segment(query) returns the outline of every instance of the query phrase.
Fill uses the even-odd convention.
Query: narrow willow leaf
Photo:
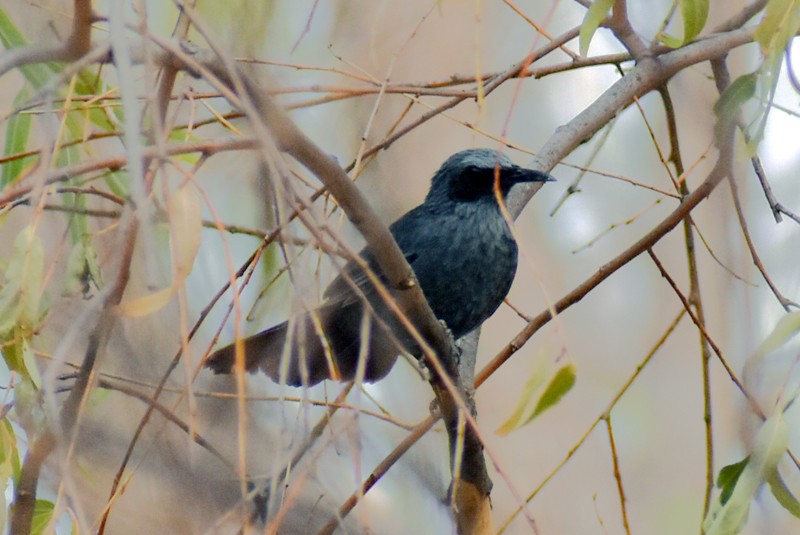
[[[2,353],[3,359],[9,369],[18,373],[25,379],[27,374],[26,374],[24,366],[23,352],[21,344],[21,340],[15,340],[13,335],[14,331],[13,326],[7,332],[3,334],[2,338],[0,338],[3,342],[2,347]]]
[[[16,328],[11,331],[11,336],[5,341],[2,352],[5,361],[7,366],[25,380],[30,382],[36,390],[41,387],[41,378],[35,362],[35,358],[30,348],[27,337],[30,336],[30,331],[25,329]]]
[[[551,365],[542,359],[535,367],[532,374],[525,386],[518,404],[510,418],[497,430],[499,434],[504,435],[529,423],[542,413],[556,404],[571,389],[575,382],[575,366],[571,363],[563,366],[551,377],[543,391],[539,394],[542,386],[550,375]]]
[[[9,479],[13,478],[15,487],[18,482],[20,469],[19,456],[17,446],[17,439],[10,422],[7,417],[3,417],[0,421],[0,488],[7,489]],[[5,528],[8,510],[5,497],[6,491],[0,494],[0,529],[4,533],[6,532]]]
[[[680,0],[679,2],[684,31],[683,32],[683,38],[679,38],[666,34],[662,34],[658,37],[664,44],[672,48],[677,48],[691,42],[703,29],[707,20],[709,8],[709,4],[708,0]]]
[[[800,311],[794,311],[787,314],[780,319],[774,329],[758,347],[755,354],[763,355],[773,351],[784,344],[800,330]]]
[[[754,96],[756,87],[757,77],[756,73],[750,73],[739,77],[730,84],[723,93],[715,104],[713,108],[715,114],[718,118],[729,117],[733,118],[741,105]]]
[[[175,128],[168,134],[168,139],[180,143],[184,143],[196,141],[200,139],[187,128]],[[186,153],[175,155],[178,159],[190,165],[196,164],[201,159],[201,153],[197,152],[192,153]]]
[[[84,259],[86,262],[86,274],[87,280],[91,279],[99,289],[103,284],[102,273],[100,267],[100,262],[96,251],[94,247],[90,247],[88,248],[84,246]],[[88,235],[84,240],[84,242],[90,242]]]
[[[42,242],[32,226],[28,226],[20,234],[18,238],[18,244],[14,246],[18,253],[23,256],[20,266],[21,270],[19,274],[21,282],[20,291],[20,310],[18,321],[25,328],[32,328],[39,323],[40,315],[40,304],[44,275],[44,250]]]
[[[2,477],[6,478],[10,477],[17,481],[20,473],[20,466],[19,455],[16,436],[10,421],[5,416],[0,422],[0,448],[2,451],[2,459],[0,459],[0,463],[3,467],[2,472]]]
[[[703,29],[707,21],[709,9],[709,0],[681,0],[680,4],[684,27],[684,44],[689,42],[695,38]]]
[[[724,505],[730,497],[741,474],[749,462],[750,456],[746,456],[742,461],[723,467],[719,472],[716,484],[721,490],[720,499],[721,504]]]
[[[78,73],[74,90],[77,95],[87,96],[105,95],[109,89],[98,74],[85,69]],[[98,107],[94,106],[87,108],[82,102],[77,109],[84,117],[88,117],[90,121],[104,131],[114,131],[116,127],[114,122],[111,118],[107,106]],[[84,122],[82,117],[79,121]]]
[[[41,389],[42,385],[41,377],[37,365],[36,367],[35,357],[29,343],[28,338],[23,338],[21,346],[22,352],[22,360],[28,377],[37,389]]]
[[[754,37],[761,47],[762,54],[767,55],[770,49],[777,48],[783,49],[787,43],[780,44],[782,30],[787,20],[791,17],[792,11],[797,9],[797,0],[770,0],[766,5],[764,16],[754,33]]]
[[[714,106],[714,110],[717,120],[715,127],[715,135],[718,140],[724,131],[734,122],[741,107],[754,96],[756,88],[757,76],[754,72],[746,75],[742,75],[732,82],[719,98]]]
[[[31,115],[26,113],[16,113],[9,118],[6,130],[5,155],[19,154],[27,150],[31,126]],[[2,176],[0,176],[0,190],[15,182],[21,171],[34,159],[30,157],[20,158],[8,162],[2,165]],[[28,99],[28,91],[24,87],[17,95],[14,101],[15,107]]]
[[[179,189],[171,194],[167,207],[170,229],[170,239],[172,255],[174,277],[171,286],[143,296],[125,301],[117,307],[117,312],[125,316],[141,317],[155,312],[166,306],[191,272],[199,248],[202,229],[201,204],[198,194],[191,188],[187,186]]]
[[[191,186],[185,186],[171,193],[168,205],[168,213],[170,229],[170,237],[176,276],[175,285],[182,284],[191,271],[200,245],[202,229],[202,207],[199,195]]]
[[[549,367],[546,359],[535,359],[534,366],[531,375],[523,388],[517,405],[511,416],[498,428],[497,433],[501,435],[505,435],[517,428],[521,426],[526,414],[530,411],[530,407],[534,405],[535,397],[536,392],[541,388],[547,378],[549,371]]]
[[[52,519],[55,507],[54,503],[50,501],[41,499],[37,499],[35,503],[31,526],[31,535],[40,535],[44,533]]]
[[[111,171],[105,174],[104,177],[105,182],[113,194],[123,199],[127,199],[130,193],[129,186],[129,174],[125,171],[118,170],[114,171]]]
[[[752,156],[763,139],[769,113],[772,108],[786,49],[800,29],[800,0],[772,0],[767,3],[764,17],[755,32],[754,36],[760,46],[764,59],[760,68],[759,90],[760,112],[749,129],[750,140],[747,145],[748,151]]]
[[[141,317],[154,313],[166,306],[177,292],[177,287],[174,285],[138,298],[127,300],[119,304],[116,309],[118,313],[124,316]]]
[[[18,309],[17,305],[19,292],[19,280],[8,279],[0,288],[0,340],[9,340],[17,322],[18,314]],[[4,355],[11,349],[7,347],[2,350]]]
[[[776,469],[777,465],[787,448],[789,436],[788,428],[783,418],[782,408],[778,407],[776,411],[767,419],[756,434],[753,450],[748,461],[739,475],[733,489],[725,503],[715,502],[704,519],[703,526],[706,535],[724,535],[738,533],[743,527],[748,517],[750,505],[760,485],[767,481]]]
[[[15,240],[12,253],[7,265],[5,275],[5,283],[0,290],[0,338],[7,338],[12,329],[21,328],[28,331],[38,324],[40,316],[40,303],[44,272],[44,251],[41,241],[31,225],[22,229]]]
[[[571,363],[560,368],[546,388],[538,402],[534,411],[525,423],[528,423],[536,417],[556,404],[570,391],[576,380],[575,365]]]
[[[102,287],[102,281],[100,268],[96,250],[92,247],[90,239],[87,236],[73,246],[67,258],[66,265],[64,272],[64,292],[68,295],[74,295],[81,293],[88,296],[92,284],[98,288]]]
[[[581,55],[587,56],[589,46],[594,35],[599,26],[606,17],[610,9],[614,6],[615,0],[597,0],[591,4],[583,22],[579,34],[579,46]]]
[[[84,252],[83,243],[79,243],[74,245],[67,256],[66,264],[64,272],[64,292],[68,295],[75,295],[81,292],[84,286],[86,267],[84,257]]]
[[[762,342],[752,355],[747,358],[745,364],[745,373],[750,373],[750,371],[758,368],[769,355],[788,341],[800,331],[800,311],[795,311],[786,314],[781,318],[771,332]]]
[[[787,486],[777,470],[777,468],[767,479],[772,493],[778,502],[789,512],[795,517],[800,518],[800,503]]]
[[[25,378],[14,385],[14,396],[16,420],[23,428],[28,436],[34,436],[45,429],[46,421],[46,417],[42,405],[42,400],[41,391],[37,390],[29,379]]]

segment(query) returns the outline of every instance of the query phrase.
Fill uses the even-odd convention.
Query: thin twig
[[[789,312],[791,307],[798,308],[798,304],[784,296],[778,289],[767,272],[757,252],[749,232],[747,222],[743,211],[735,178],[730,176],[728,181],[735,210],[741,230],[751,256],[753,263],[759,271],[772,292],[785,311]]]
[[[714,486],[714,461],[713,418],[711,402],[710,369],[711,352],[705,338],[701,335],[699,339],[701,358],[703,393],[703,405],[706,458],[706,470],[703,517],[705,516],[710,506],[712,493]],[[700,284],[692,217],[688,214],[683,222],[684,238],[690,283],[689,301],[693,306],[699,321],[705,326],[705,316]],[[685,172],[680,147],[676,115],[669,90],[666,84],[659,89],[666,115],[671,148],[669,158],[675,167],[678,176],[683,176]],[[689,194],[689,188],[686,180],[683,180],[676,186],[683,199]]]
[[[720,362],[732,381],[748,401],[754,412],[763,418],[764,414],[757,402],[748,392],[745,388],[742,382],[723,356],[721,350],[708,333],[704,325],[697,316],[693,309],[689,300],[680,290],[674,280],[666,270],[651,248],[646,251],[660,272],[661,276],[665,279],[676,294],[694,323],[704,338],[717,356]]]
[[[627,515],[626,500],[619,464],[619,460],[615,441],[611,419],[611,415],[607,414],[603,419],[605,421],[607,430],[613,466],[614,476],[617,486],[618,493],[620,501],[620,507],[622,520],[626,535],[631,535],[631,532]]]

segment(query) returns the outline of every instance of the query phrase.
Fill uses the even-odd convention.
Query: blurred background
[[[536,490],[525,509],[541,534],[625,533],[605,414],[610,418],[631,533],[664,534],[699,532],[705,494],[706,446],[700,333],[685,315],[608,413],[610,405],[684,308],[647,254],[641,255],[543,328],[476,391],[478,418],[491,460],[493,519],[510,534],[534,532],[518,508]],[[449,100],[447,80],[503,71],[546,42],[528,20],[555,37],[581,24],[587,10],[579,2],[331,1],[235,1],[222,3],[198,2],[197,13],[219,46],[248,65],[307,135],[344,166],[403,126]],[[159,414],[145,428],[109,517],[108,533],[237,531],[240,491],[238,459],[244,450],[248,474],[275,481],[326,409],[292,399],[333,400],[343,387],[331,382],[306,391],[277,386],[261,376],[248,377],[246,412],[238,411],[236,380],[195,370],[225,318],[230,291],[212,311],[191,343],[191,358],[175,370],[161,401],[226,458],[227,466]],[[670,150],[663,100],[654,91],[629,108],[550,172],[558,180],[539,191],[515,223],[522,256],[509,302],[527,317],[539,314],[644,235],[678,205],[664,159]],[[517,164],[526,164],[557,128],[576,116],[622,75],[615,65],[564,69],[573,58],[558,49],[531,67],[556,73],[508,81],[485,98],[471,98],[429,120],[356,166],[358,185],[388,224],[422,201],[434,171],[451,154],[468,147],[501,147]],[[403,361],[385,381],[350,392],[346,402],[390,418],[343,409],[291,473],[291,485],[274,484],[269,510],[286,513],[280,533],[314,533],[417,422],[429,415],[431,388]],[[753,263],[736,214],[727,182],[692,212],[700,290],[708,331],[729,364],[765,408],[797,378],[798,344],[789,343],[746,374],[745,363],[785,312]],[[144,317],[124,317],[115,328],[99,365],[111,382],[150,393],[180,347],[180,336],[260,243],[257,237],[205,228],[191,274],[185,279],[185,296]],[[96,527],[108,499],[110,483],[146,405],[118,390],[95,391],[84,408],[77,450],[53,457],[39,489],[63,510],[55,530],[68,533],[74,517],[83,530]],[[451,533],[446,497],[450,476],[446,434],[439,428],[417,443],[348,516],[341,533]],[[272,196],[268,175],[251,152],[239,150],[217,153],[199,166],[190,158],[159,170],[154,196],[178,186],[190,172],[202,191],[203,218],[268,232],[283,208]],[[318,302],[335,271],[301,224],[291,224],[287,233],[301,245],[288,245],[293,280],[282,270],[283,252],[269,247],[242,293],[243,333],[254,333]],[[32,345],[39,355],[46,389],[65,368],[48,364],[51,357],[78,364],[86,343],[72,325],[89,313],[90,303],[57,276],[67,266],[64,214],[44,211],[37,224],[51,271],[46,322]],[[741,142],[734,167],[750,236],[775,286],[789,299],[800,300],[796,260],[800,229],[790,218],[776,223]],[[683,70],[669,83],[689,190],[703,181],[715,162],[713,105],[718,96],[707,62]],[[799,211],[797,93],[783,75],[758,153],[777,199],[790,210]],[[714,472],[747,456],[760,422],[713,355],[710,376]],[[180,75],[168,119],[171,125],[198,124],[181,132],[185,140],[230,138],[250,133],[246,119],[198,126],[233,109],[204,82]],[[556,405],[529,424],[504,436],[495,432],[517,407],[536,363],[575,364],[576,386]],[[128,295],[140,295],[170,285],[170,227],[154,222],[137,245]],[[3,8],[29,40],[54,43],[70,32],[70,2],[13,0]],[[477,369],[492,359],[527,323],[511,306],[504,306],[483,326]],[[744,533],[792,533],[800,524],[764,489],[756,495]],[[178,15],[172,2],[135,1],[126,7],[129,20],[164,38],[172,34]],[[653,250],[685,295],[690,290],[686,243],[681,225],[659,242]],[[627,3],[632,26],[646,40],[652,39],[673,5],[668,1],[633,0]],[[120,243],[113,219],[96,219],[90,224],[101,267],[112,265]],[[357,248],[364,243],[331,201],[317,201],[312,215]],[[24,207],[11,211],[0,227],[0,243],[8,250],[34,211]],[[757,45],[734,50],[728,59],[733,77],[755,70],[761,57]],[[591,43],[590,57],[626,52],[609,31],[600,28]],[[4,119],[25,81],[17,71],[0,78]],[[389,86],[439,83],[443,96],[376,91],[385,80]],[[743,9],[745,1],[712,3],[707,29]],[[150,106],[154,69],[135,70],[140,106]],[[115,138],[92,142],[89,158],[124,152],[124,143]],[[47,135],[48,116],[40,106],[34,115],[31,150]],[[800,492],[799,471],[784,458],[780,471],[790,488]],[[797,408],[789,407],[790,448],[800,448]],[[221,344],[234,339],[233,321],[228,319],[220,333]],[[119,83],[113,68],[97,70],[109,87]],[[290,161],[289,168],[311,181],[307,194],[318,186],[309,173]],[[108,25],[99,22],[94,41],[106,38]],[[108,2],[94,2],[96,13],[108,13]],[[203,37],[191,30],[188,39],[204,47]],[[577,39],[565,46],[577,55]],[[192,395],[179,393],[190,382]]]

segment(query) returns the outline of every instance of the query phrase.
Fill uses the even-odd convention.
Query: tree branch
[[[53,46],[32,45],[10,49],[0,54],[0,77],[12,69],[30,64],[53,61],[67,62],[76,60],[88,53],[91,47],[91,25],[94,19],[90,0],[74,0],[73,9],[73,23],[71,35],[61,45]]]

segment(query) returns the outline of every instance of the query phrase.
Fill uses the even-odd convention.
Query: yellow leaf
[[[170,238],[176,277],[173,286],[180,284],[190,273],[200,245],[202,226],[200,198],[194,189],[189,186],[185,186],[172,193],[169,200],[168,207],[170,230]]]
[[[165,306],[175,294],[177,290],[177,286],[173,285],[172,286],[141,297],[125,301],[121,303],[117,306],[117,313],[121,315],[135,317],[141,317],[156,312]]]

